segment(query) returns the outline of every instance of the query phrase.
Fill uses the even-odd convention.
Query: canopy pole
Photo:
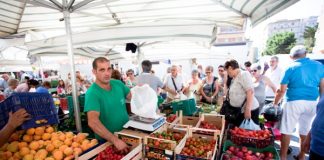
[[[38,56],[38,60],[40,69],[39,68],[40,74],[42,81],[43,83],[45,81],[44,70],[43,69],[42,60],[41,56]]]
[[[140,74],[143,72],[142,67],[142,65],[141,64],[144,59],[144,54],[141,50],[141,45],[137,44],[138,47],[137,50],[138,53],[136,57],[138,63],[138,67],[139,73]]]
[[[70,64],[71,70],[72,89],[72,94],[74,110],[74,114],[75,118],[76,126],[78,132],[82,132],[82,128],[81,124],[80,113],[79,105],[77,97],[78,97],[77,93],[76,84],[76,75],[74,61],[73,47],[72,36],[70,18],[70,12],[68,11],[67,4],[67,0],[63,0],[63,12],[65,24],[66,33],[67,43],[67,50]]]

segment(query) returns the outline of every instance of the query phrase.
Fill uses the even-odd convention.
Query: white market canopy
[[[242,27],[246,18],[250,18],[253,25],[258,24],[270,16],[284,9],[298,1],[299,0],[207,0],[116,0],[71,0],[69,4],[71,12],[71,26],[74,33],[104,29],[125,24],[146,24],[146,28],[155,23],[162,21],[171,26],[184,20],[189,21],[193,24],[210,24],[219,26],[230,25]],[[49,33],[53,31],[64,33],[64,22],[62,18],[62,3],[55,0],[0,0],[0,37],[28,31],[39,32],[45,32]],[[191,27],[191,23],[185,23],[186,27]],[[45,35],[43,38],[50,38]],[[142,29],[142,33],[146,31]],[[54,34],[46,34],[51,36]],[[209,32],[210,36],[213,33]]]

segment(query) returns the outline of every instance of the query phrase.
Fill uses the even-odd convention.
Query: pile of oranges
[[[42,126],[44,127],[31,128],[25,131],[18,131],[12,134],[8,142],[0,148],[0,160],[7,160],[5,159],[14,160],[64,160],[69,160],[79,155],[86,150],[98,144],[98,141],[95,139],[90,140],[86,139],[87,134],[83,133],[74,134],[71,132],[56,132],[52,126]]]

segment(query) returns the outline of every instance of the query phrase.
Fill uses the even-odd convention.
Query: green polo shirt
[[[111,90],[105,90],[95,83],[94,82],[86,92],[85,103],[85,112],[92,111],[96,111],[100,113],[99,119],[104,126],[112,133],[120,131],[123,129],[123,125],[129,120],[125,102],[126,102],[126,98],[130,91],[130,89],[126,86],[119,80],[110,80]],[[103,139],[97,135],[95,135],[97,139]]]

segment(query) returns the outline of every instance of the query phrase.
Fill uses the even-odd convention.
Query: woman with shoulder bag
[[[205,70],[206,76],[202,83],[202,87],[200,88],[200,92],[202,96],[201,102],[205,103],[209,103],[216,104],[217,102],[217,98],[218,92],[219,90],[217,81],[217,77],[213,76],[213,67],[211,66],[207,66]]]
[[[225,63],[225,69],[227,72],[229,77],[232,78],[230,84],[227,84],[227,89],[226,99],[225,99],[221,110],[221,114],[225,115],[225,117],[228,123],[233,123],[236,127],[240,125],[244,119],[252,119],[258,125],[259,105],[257,99],[254,97],[252,77],[250,73],[246,71],[241,71],[238,64],[237,60],[230,60]]]

